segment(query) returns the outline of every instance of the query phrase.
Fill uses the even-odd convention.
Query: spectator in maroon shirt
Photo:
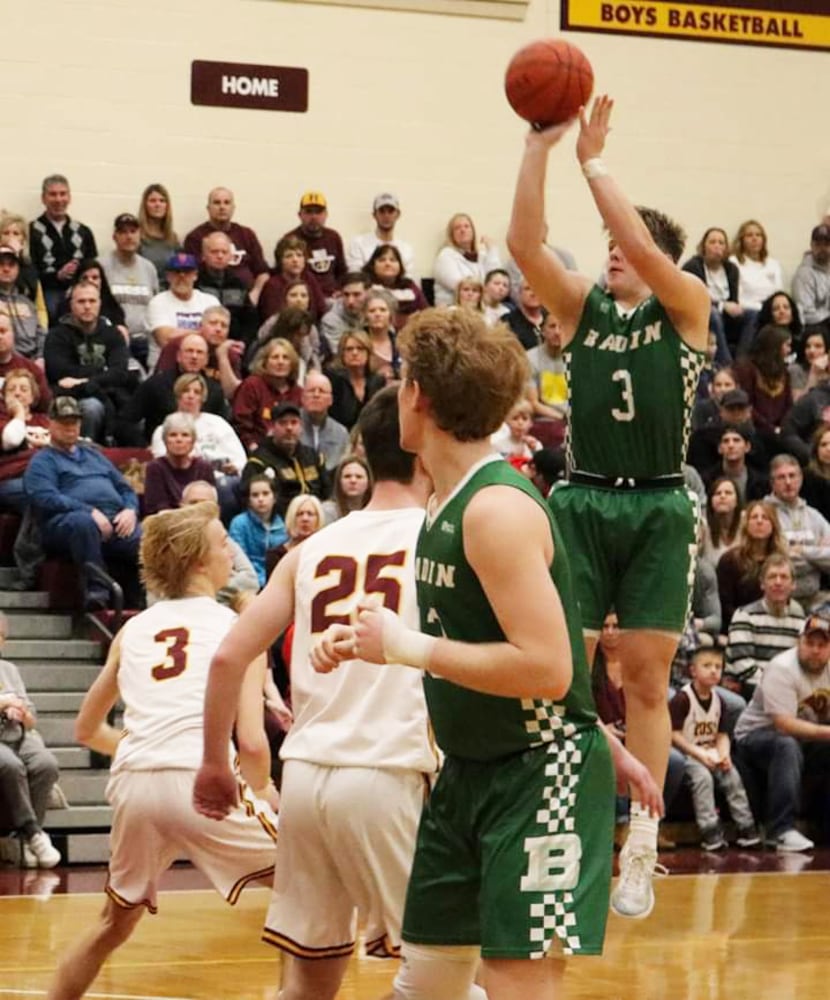
[[[207,460],[193,455],[196,442],[196,427],[192,415],[175,411],[166,417],[162,426],[162,436],[166,449],[165,454],[149,462],[146,467],[143,501],[143,514],[148,515],[167,509],[174,509],[180,506],[184,487],[195,481],[215,482],[213,468]]]
[[[278,242],[275,250],[276,268],[263,289],[259,302],[259,311],[261,322],[265,321],[284,307],[287,288],[300,280],[307,285],[310,299],[308,309],[316,323],[326,311],[326,297],[320,284],[308,265],[307,256],[308,248],[304,239],[289,233]]]
[[[33,375],[37,384],[38,392],[38,400],[33,406],[33,410],[45,413],[51,400],[51,393],[44,374],[43,365],[29,359],[15,351],[14,332],[11,319],[4,313],[0,313],[0,388],[3,383],[8,372],[17,369],[25,369]],[[4,407],[0,398],[0,413],[5,412]]]
[[[318,191],[307,191],[301,197],[298,215],[300,220],[300,225],[285,235],[299,237],[306,242],[308,260],[311,271],[317,279],[327,299],[332,300],[336,297],[347,269],[342,239],[339,233],[325,226],[328,217],[327,208],[327,201],[324,195]]]
[[[240,279],[247,290],[252,304],[256,305],[269,274],[268,266],[265,260],[260,242],[253,229],[234,222],[235,203],[233,192],[224,187],[216,187],[209,192],[207,202],[208,220],[188,233],[184,242],[185,251],[201,260],[203,237],[218,231],[225,233],[232,242],[231,262],[229,269],[234,276]]]

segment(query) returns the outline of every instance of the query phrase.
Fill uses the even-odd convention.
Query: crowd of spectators
[[[526,394],[493,444],[546,488],[562,470],[568,407],[567,377],[558,319],[543,308],[535,291],[464,212],[451,216],[429,280],[418,278],[413,246],[399,235],[400,201],[387,191],[373,199],[371,230],[345,238],[328,224],[328,199],[317,189],[300,195],[297,221],[267,254],[253,228],[236,222],[233,191],[219,186],[207,195],[207,219],[187,234],[176,233],[170,192],[160,183],[143,191],[136,213],[121,211],[114,220],[109,247],[69,213],[71,193],[67,178],[53,174],[42,183],[43,213],[30,223],[7,211],[0,218],[0,509],[22,514],[27,538],[84,566],[84,601],[92,608],[109,597],[90,564],[112,572],[114,561],[134,565],[143,515],[178,505],[197,483],[216,491],[222,514],[260,586],[276,553],[297,544],[308,530],[361,505],[370,485],[353,431],[363,405],[376,391],[401,376],[396,337],[407,318],[430,303],[483,312],[489,323],[506,322],[527,351],[531,374]],[[676,687],[689,683],[688,665],[702,641],[725,650],[724,717],[730,732],[747,699],[758,698],[767,663],[782,649],[798,646],[800,621],[823,606],[830,593],[830,221],[816,225],[788,284],[761,222],[748,219],[731,239],[723,227],[709,227],[683,266],[705,283],[711,297],[710,346],[692,417],[686,478],[704,499],[698,574],[688,628],[678,655]],[[141,496],[128,484],[108,456],[115,448],[148,449]],[[33,581],[22,565],[22,587]],[[573,267],[568,251],[555,249]]]

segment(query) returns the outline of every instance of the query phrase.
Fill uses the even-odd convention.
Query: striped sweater
[[[782,615],[773,615],[764,598],[737,609],[730,624],[725,657],[725,674],[736,680],[756,686],[760,681],[765,664],[774,657],[795,645],[805,617],[804,612],[798,603],[791,600]]]

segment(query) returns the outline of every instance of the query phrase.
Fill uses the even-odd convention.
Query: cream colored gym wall
[[[205,191],[221,182],[236,191],[237,220],[256,227],[269,254],[276,237],[295,223],[298,195],[307,186],[324,190],[330,200],[330,223],[347,237],[368,227],[371,197],[388,188],[400,195],[404,210],[399,232],[417,246],[419,271],[427,275],[450,213],[470,211],[480,230],[503,242],[524,127],[506,106],[502,92],[503,67],[520,43],[558,31],[558,3],[532,0],[524,22],[260,0],[2,0],[5,46],[1,68],[4,136],[0,153],[0,205],[34,217],[39,211],[39,182],[46,173],[66,172],[74,190],[73,214],[93,226],[102,248],[109,246],[112,217],[122,210],[136,210],[141,189],[156,179],[170,186],[180,235],[204,219]],[[663,207],[684,221],[694,242],[709,223],[733,230],[743,218],[758,217],[769,229],[771,249],[790,275],[808,241],[809,230],[830,201],[830,144],[826,137],[827,54],[573,33],[595,66],[599,87],[611,91],[619,104],[605,159],[634,199]],[[307,115],[191,106],[188,78],[192,59],[300,66],[310,70],[310,101]],[[571,248],[588,274],[600,268],[603,239],[568,137],[552,156],[549,207],[552,240]]]

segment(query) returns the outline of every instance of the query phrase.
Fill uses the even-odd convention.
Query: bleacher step
[[[48,747],[54,755],[61,770],[66,769],[76,769],[89,768],[91,765],[91,751],[85,747],[68,745],[62,746],[53,746]]]
[[[105,791],[111,775],[108,770],[79,770],[63,769],[60,775],[59,784],[69,803],[73,807],[84,805],[101,805],[105,800]]]
[[[47,746],[62,745],[70,745],[75,741],[74,728],[76,715],[74,712],[66,715],[47,715],[39,714],[37,728]]]
[[[62,838],[55,838],[56,844],[63,854],[64,863],[73,864],[105,864],[110,860],[109,839],[109,833],[77,833],[73,832]],[[105,884],[105,874],[102,872],[101,887],[102,892]]]
[[[69,713],[76,714],[79,709],[84,696],[83,692],[75,690],[69,690],[59,691],[50,690],[38,692],[35,700],[39,721],[51,713]]]
[[[48,832],[72,829],[109,830],[112,820],[113,809],[108,805],[98,804],[81,804],[67,809],[47,810],[44,822],[44,827]]]
[[[102,648],[100,643],[88,640],[74,639],[9,639],[4,646],[4,656],[12,661],[30,659],[78,660],[85,659],[98,661],[101,657]]]
[[[23,592],[4,590],[0,589],[0,607],[7,611],[12,611],[20,609],[49,609],[49,594],[45,591],[33,591]]]
[[[98,676],[101,668],[97,663],[81,662],[63,662],[58,663],[37,661],[23,662],[18,665],[28,693],[64,690],[86,691]]]
[[[70,615],[56,614],[40,614],[18,611],[8,613],[9,634],[14,640],[37,639],[69,639],[72,635],[72,619]]]

